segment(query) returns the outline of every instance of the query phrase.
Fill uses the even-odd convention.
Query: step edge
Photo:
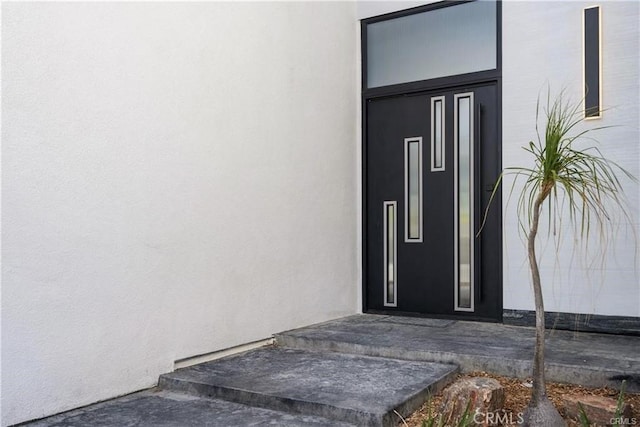
[[[162,390],[184,393],[202,398],[221,399],[249,406],[272,410],[291,414],[315,416],[334,421],[340,421],[348,424],[378,426],[382,425],[384,413],[369,412],[327,404],[294,399],[255,392],[227,386],[221,386],[162,375],[157,386]],[[328,409],[328,411],[318,411],[318,407]]]
[[[405,350],[401,352],[390,346],[372,346],[364,344],[325,340],[320,338],[293,336],[289,334],[277,334],[276,339],[276,345],[280,347],[311,351],[328,351],[366,356],[423,362],[428,362],[455,365],[459,366],[461,373],[467,373],[481,370],[496,374],[518,378],[526,378],[531,376],[532,364],[532,359],[513,357],[507,359],[516,363],[505,364],[503,358],[440,351],[420,350]],[[546,364],[547,380],[557,382],[577,384],[592,387],[610,386],[616,389],[620,388],[621,381],[612,377],[640,376],[640,372],[630,372],[626,370],[574,365],[547,360]],[[577,382],[575,374],[567,374],[568,371],[600,374],[596,379]],[[640,383],[631,385],[633,390],[640,389]]]

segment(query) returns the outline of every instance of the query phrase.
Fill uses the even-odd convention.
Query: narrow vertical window
[[[585,118],[599,118],[601,114],[601,30],[600,6],[595,6],[584,9],[583,22],[583,32],[584,88],[584,102]]]
[[[411,138],[405,138],[404,142],[405,164],[405,242],[422,242],[422,222],[423,218],[422,193],[422,137],[415,137]]]
[[[473,92],[454,95],[454,206],[456,219],[454,232],[455,268],[455,311],[473,311],[473,239],[474,235],[473,206],[473,181],[474,171],[473,166],[474,150],[473,131],[474,127],[473,118]]]
[[[445,165],[444,132],[445,127],[444,118],[444,104],[445,100],[444,96],[431,98],[431,171],[445,171]]]
[[[383,204],[384,215],[383,213],[384,233],[383,239],[384,255],[384,306],[397,307],[396,297],[397,291],[397,240],[397,201],[385,201]]]

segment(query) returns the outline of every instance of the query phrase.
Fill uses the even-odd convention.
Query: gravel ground
[[[480,376],[493,378],[499,381],[505,389],[506,400],[504,409],[508,413],[517,414],[523,412],[529,400],[531,388],[524,385],[525,380],[514,378],[504,377],[483,372],[474,372],[474,373],[459,375],[458,378],[476,377]],[[582,394],[604,396],[617,399],[618,391],[608,388],[590,388],[569,384],[547,383],[547,394],[559,411],[563,408],[562,396],[566,394]],[[439,393],[426,402],[421,408],[405,420],[406,424],[400,422],[400,426],[421,427],[423,421],[436,414],[442,400],[442,393]],[[636,423],[640,426],[640,393],[625,393],[625,401],[631,404]],[[573,420],[567,419],[568,427],[580,427],[579,423]],[[517,415],[512,418],[517,421]]]

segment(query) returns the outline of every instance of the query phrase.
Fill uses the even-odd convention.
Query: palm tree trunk
[[[535,241],[538,230],[541,207],[548,194],[543,187],[534,203],[532,225],[528,237],[528,256],[532,277],[534,295],[536,318],[536,335],[533,366],[533,379],[532,402],[534,404],[546,396],[546,384],[544,370],[545,325],[544,303],[542,293],[540,275],[535,252]]]
[[[546,395],[546,386],[544,364],[545,332],[545,315],[540,275],[535,252],[535,241],[538,230],[540,213],[543,203],[553,189],[551,185],[543,184],[533,206],[533,215],[531,227],[528,237],[528,256],[532,277],[536,316],[536,331],[533,366],[533,386],[531,400],[524,416],[525,425],[534,427],[543,426],[547,427],[562,426],[567,425]]]

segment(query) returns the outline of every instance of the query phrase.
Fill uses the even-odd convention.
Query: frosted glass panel
[[[456,137],[458,163],[457,168],[457,227],[458,270],[457,274],[458,282],[456,310],[472,309],[472,295],[473,283],[472,279],[473,263],[473,214],[472,210],[473,202],[473,162],[473,143],[472,130],[473,126],[472,109],[472,94],[455,95]]]
[[[367,24],[367,86],[370,88],[447,76],[495,69],[497,65],[496,6],[495,1],[475,1],[375,23]]]
[[[422,242],[422,141],[422,137],[405,138],[405,238],[405,242]]]
[[[444,160],[444,130],[445,126],[443,113],[445,98],[444,96],[431,97],[431,109],[432,113],[431,122],[431,171],[445,171]]]
[[[396,269],[397,261],[397,221],[396,217],[397,201],[383,201],[384,217],[384,281],[384,306],[396,306],[397,278],[397,273]]]

